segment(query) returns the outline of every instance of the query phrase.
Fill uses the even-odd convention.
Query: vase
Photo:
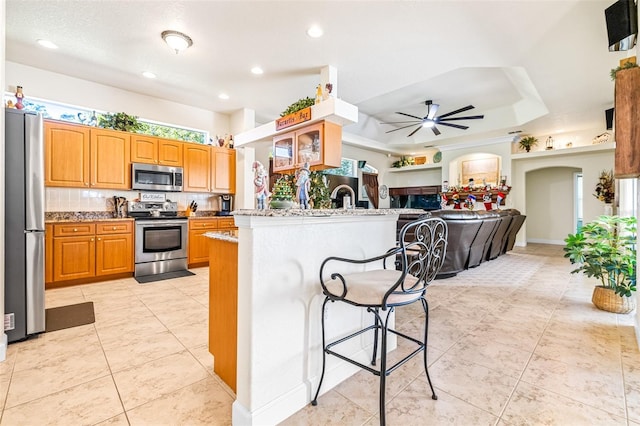
[[[598,309],[613,313],[626,314],[634,310],[636,306],[635,299],[618,295],[613,289],[601,286],[595,286],[592,297],[592,302]]]
[[[603,214],[608,216],[612,216],[613,214],[613,207],[612,203],[605,203],[604,206],[604,210]]]
[[[293,201],[289,200],[271,200],[270,205],[271,209],[286,209],[291,208],[293,207],[295,203]]]

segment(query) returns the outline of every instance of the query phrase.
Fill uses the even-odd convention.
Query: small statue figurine
[[[504,199],[505,198],[506,198],[505,194],[502,192],[498,192],[497,197],[496,206],[499,211],[500,209],[500,205]]]
[[[255,161],[253,164],[255,195],[257,202],[257,209],[261,210],[266,208],[266,199],[271,195],[268,190],[268,175],[263,165],[259,161]]]
[[[15,108],[19,109],[20,110],[24,108],[23,101],[24,96],[23,94],[23,90],[22,86],[17,86],[17,89],[15,94],[16,100]]]
[[[488,190],[486,190],[483,196],[483,201],[485,209],[485,210],[489,211],[492,210],[492,195],[490,191]]]
[[[297,189],[296,194],[296,198],[300,205],[300,209],[309,209],[310,178],[309,177],[310,172],[308,163],[304,163],[301,169],[296,171],[296,185]]]
[[[468,194],[468,195],[465,201],[465,207],[469,210],[474,210],[476,201],[476,197],[472,194]]]
[[[442,193],[441,196],[441,209],[445,209],[448,203],[448,199],[445,193]]]
[[[457,209],[461,209],[461,201],[457,192],[454,192],[452,195],[453,205],[455,206],[452,208]]]

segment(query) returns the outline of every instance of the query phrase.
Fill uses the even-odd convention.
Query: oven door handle
[[[137,220],[136,225],[148,227],[156,227],[167,226],[176,225],[174,226],[187,224],[188,220],[149,220],[151,221]]]

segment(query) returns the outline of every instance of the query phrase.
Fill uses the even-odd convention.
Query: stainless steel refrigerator
[[[21,340],[45,330],[45,293],[44,282],[45,242],[44,203],[45,199],[44,178],[44,157],[43,122],[42,115],[5,108],[5,251],[5,311],[4,326],[9,342]]]

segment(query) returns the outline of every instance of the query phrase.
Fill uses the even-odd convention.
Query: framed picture
[[[497,157],[492,158],[478,159],[462,161],[462,185],[464,185],[468,182],[470,178],[473,178],[476,185],[481,184],[484,178],[486,184],[497,185],[499,182],[499,161]]]

